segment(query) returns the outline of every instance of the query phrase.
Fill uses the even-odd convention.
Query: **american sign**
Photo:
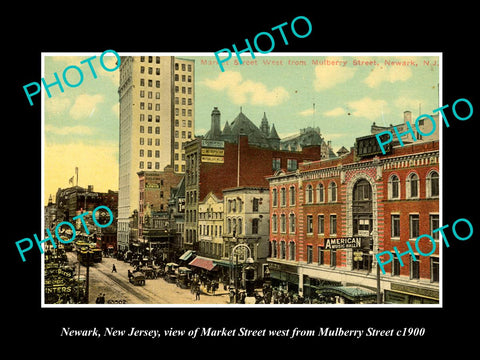
[[[369,238],[361,237],[347,237],[345,238],[326,238],[325,241],[324,249],[330,249],[334,250],[335,249],[358,248],[362,248],[362,239],[367,239]]]

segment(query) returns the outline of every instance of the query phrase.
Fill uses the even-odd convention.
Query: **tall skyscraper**
[[[137,172],[144,170],[149,171],[161,171],[168,165],[173,166],[175,172],[182,174],[185,170],[185,156],[182,144],[191,140],[194,136],[194,60],[183,59],[171,56],[123,56],[121,60],[119,88],[118,88],[120,108],[119,125],[119,193],[117,238],[118,248],[122,250],[127,249],[130,241],[130,218],[138,208],[139,200],[139,181]]]

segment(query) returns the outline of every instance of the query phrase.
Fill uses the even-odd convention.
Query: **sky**
[[[203,135],[210,129],[210,115],[214,106],[221,111],[221,127],[235,118],[240,110],[259,127],[264,112],[270,124],[274,124],[280,138],[298,133],[300,129],[310,126],[319,127],[325,140],[330,141],[335,152],[344,145],[348,149],[354,145],[355,138],[368,135],[373,122],[385,126],[403,123],[403,111],[411,110],[413,119],[422,114],[432,114],[432,110],[440,107],[439,92],[441,68],[439,54],[373,54],[367,53],[319,54],[256,54],[254,60],[249,52],[242,55],[243,64],[239,64],[235,55],[224,65],[225,71],[221,71],[212,54],[179,53],[178,57],[195,59],[195,135]],[[47,84],[54,82],[54,71],[61,79],[65,67],[76,65],[82,70],[84,75],[82,83],[75,70],[67,71],[67,81],[80,84],[75,88],[64,85],[63,94],[56,85],[49,88],[52,97],[48,98],[43,88],[44,166],[44,204],[50,195],[55,196],[57,189],[70,186],[68,181],[75,173],[75,166],[79,169],[79,186],[94,185],[94,191],[118,190],[118,89],[119,71],[105,71],[99,63],[100,53],[58,54],[45,53],[42,73]],[[96,54],[91,63],[98,77],[94,78],[87,64],[79,62]],[[115,68],[115,56],[104,56],[105,66],[110,69]]]

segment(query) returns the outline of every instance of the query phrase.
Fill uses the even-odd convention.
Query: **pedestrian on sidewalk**
[[[116,264],[112,264],[112,274],[113,272],[117,273],[117,271],[115,265]]]
[[[195,300],[200,300],[200,287],[199,285],[196,289],[196,295]]]

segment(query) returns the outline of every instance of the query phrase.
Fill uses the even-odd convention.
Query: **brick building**
[[[196,139],[185,145],[186,156],[185,191],[186,198],[185,211],[185,246],[190,249],[194,249],[198,240],[197,228],[198,222],[198,204],[210,191],[219,199],[223,199],[223,189],[245,186],[250,187],[269,187],[266,177],[278,169],[283,168],[294,171],[298,168],[298,164],[302,161],[320,159],[321,146],[305,147],[299,152],[282,151],[250,145],[248,135],[239,135],[237,143],[232,143],[214,140]]]
[[[166,166],[163,171],[142,171],[138,172],[139,186],[138,223],[138,245],[149,243],[149,248],[154,248],[163,252],[163,258],[169,258],[173,256],[172,253],[178,249],[181,238],[177,237],[176,227],[169,214],[169,201],[171,197],[176,191],[178,186],[182,179],[183,175],[175,172],[172,166]]]
[[[118,191],[108,190],[106,193],[94,191],[93,185],[88,185],[87,189],[79,186],[74,186],[63,189],[59,188],[56,194],[56,208],[55,221],[51,221],[49,225],[51,229],[59,223],[63,221],[67,221],[75,225],[77,236],[84,236],[96,242],[98,246],[104,250],[111,249],[116,249],[117,243],[117,238],[116,234],[117,228],[118,206]],[[99,206],[107,206],[113,213],[114,219],[113,223],[106,228],[101,228],[95,225],[91,216],[94,209]],[[90,214],[83,217],[91,234],[86,234],[80,218],[74,221],[73,217],[81,214],[87,210]],[[98,217],[99,212],[95,213]]]
[[[417,256],[414,262],[411,255],[401,255],[404,266],[400,266],[399,258],[385,266],[386,274],[380,276],[380,288],[377,287],[377,262],[374,254],[398,247],[400,254],[407,251],[406,241],[415,249],[415,239],[422,234],[430,234],[438,241],[438,235],[431,232],[439,226],[439,141],[431,141],[400,147],[393,147],[388,154],[379,156],[373,151],[359,151],[359,144],[348,153],[337,158],[301,163],[297,172],[279,171],[269,178],[271,202],[270,214],[271,218],[270,237],[271,256],[268,260],[273,283],[309,297],[321,297],[324,302],[368,303],[377,301],[377,290],[385,303],[437,303],[439,298],[439,247],[428,257]],[[426,238],[417,244],[423,253],[429,253],[432,246]],[[360,141],[371,141],[364,138]]]

